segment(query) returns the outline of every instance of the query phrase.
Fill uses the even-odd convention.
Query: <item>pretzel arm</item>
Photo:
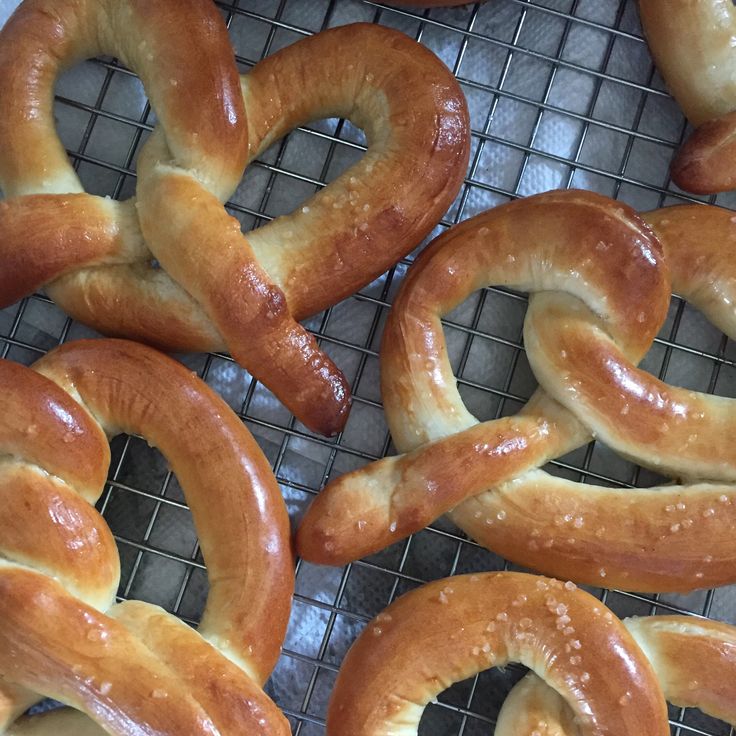
[[[438,516],[449,511],[466,499],[563,454],[571,442],[571,436],[550,432],[549,422],[542,416],[521,416],[476,425],[449,438],[429,443],[406,454],[387,458],[342,476],[329,484],[313,501],[300,524],[296,539],[300,556],[317,564],[342,565],[378,551],[432,523]]]
[[[387,270],[428,235],[452,202],[466,172],[469,153],[469,117],[464,95],[454,76],[434,54],[402,33],[363,22],[330,29],[302,40],[264,59],[241,79],[249,128],[249,159],[298,126],[323,118],[344,117],[366,132],[367,151],[356,163],[291,213],[279,217],[248,234],[249,244],[270,277],[284,290],[291,312],[298,318],[309,316],[348,296]]]
[[[124,341],[92,341],[67,344],[40,360],[34,367],[84,404],[111,435],[121,431],[144,436],[167,457],[184,491],[198,531],[203,554],[210,573],[210,592],[200,631],[203,636],[241,665],[258,682],[264,682],[277,659],[288,619],[293,576],[287,513],[269,465],[250,433],[224,402],[181,365],[148,348]],[[217,489],[217,503],[212,502],[213,489]]]
[[[733,486],[703,483],[688,486],[668,485],[643,489],[609,488],[557,478],[537,469],[470,499],[451,511],[451,518],[475,540],[515,563],[561,578],[572,578],[585,584],[630,590],[660,592],[709,588],[731,583],[736,559],[732,531],[736,518],[736,490]]]
[[[610,734],[643,734],[643,723],[649,736],[669,734],[665,702],[650,664],[621,623],[592,596],[556,581],[515,573],[459,576],[431,583],[402,596],[370,623],[346,654],[328,709],[327,730],[328,736],[386,736],[395,733],[415,734],[424,707],[445,688],[482,670],[516,660],[530,667],[554,687],[572,709],[584,736]],[[623,697],[628,707],[620,707]]]
[[[350,408],[350,390],[345,377],[319,348],[314,337],[292,318],[283,292],[270,282],[255,258],[236,220],[228,215],[215,196],[204,190],[196,180],[187,174],[155,167],[139,184],[138,193],[147,205],[139,208],[142,228],[154,244],[155,255],[176,281],[183,284],[214,322],[235,359],[278,395],[284,404],[311,429],[327,435],[334,435],[343,428]]]
[[[45,575],[0,561],[0,612],[4,625],[0,634],[0,667],[6,679],[81,710],[103,726],[105,730],[118,736],[143,736],[149,733],[215,735],[220,733],[203,709],[183,688],[177,677],[135,637],[120,624],[68,594],[60,585]]]
[[[730,439],[736,429],[733,414],[734,400],[670,386],[634,365],[613,340],[603,330],[598,319],[580,302],[558,294],[538,294],[530,301],[524,332],[528,358],[536,377],[548,393],[579,417],[596,436],[623,455],[641,464],[678,477],[693,477],[727,481],[736,481],[736,467]]]
[[[648,657],[662,686],[665,698],[678,707],[694,707],[731,725],[736,725],[736,632],[733,626],[711,621],[703,621],[687,616],[658,616],[642,618],[629,618],[623,622]],[[502,705],[495,732],[500,736],[576,736],[578,732],[572,712],[559,695],[534,673],[530,673],[514,687]]]
[[[142,242],[133,204],[124,204],[85,194],[67,195],[28,195],[0,201],[0,261],[3,265],[0,275],[0,308],[7,306],[60,277],[83,268],[119,263],[128,263],[150,259],[150,253]]]

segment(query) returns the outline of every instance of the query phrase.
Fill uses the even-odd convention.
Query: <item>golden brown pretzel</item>
[[[669,734],[665,701],[652,666],[620,621],[598,600],[567,583],[519,573],[492,573],[459,576],[437,581],[405,594],[376,617],[356,640],[344,660],[331,697],[327,720],[327,736],[386,736],[397,733],[415,734],[424,707],[448,686],[491,667],[519,661],[534,671],[561,695],[572,710],[584,736],[615,734],[658,736]]]
[[[736,628],[719,622],[701,620],[686,616],[654,616],[642,618],[628,618],[623,622],[653,666],[667,700],[681,707],[696,707],[711,716],[723,720],[732,725],[736,724]],[[531,672],[511,690],[500,711],[495,733],[499,736],[574,736],[579,733],[572,713],[560,696]]]
[[[672,178],[683,189],[697,193],[712,193],[736,189],[736,54],[733,40],[736,35],[736,9],[730,0],[679,0],[675,3],[668,0],[639,0],[641,21],[652,55],[671,92],[696,130],[681,149],[672,164]]]
[[[44,357],[31,369],[0,360],[0,526],[0,615],[4,623],[0,638],[0,731],[41,695],[53,697],[86,713],[111,734],[219,734],[249,732],[289,734],[288,723],[261,689],[279,654],[289,615],[293,576],[287,512],[269,465],[247,429],[222,400],[186,368],[147,347],[121,340],[96,340],[67,344]],[[106,437],[122,432],[140,434],[165,454],[187,497],[211,578],[207,604],[198,633],[155,606],[131,601],[112,607],[120,573],[114,540],[104,521],[92,506],[103,489],[110,457]]]
[[[736,463],[729,443],[732,401],[673,388],[634,368],[660,327],[668,304],[670,283],[657,239],[633,210],[589,192],[554,192],[499,207],[451,229],[432,244],[410,269],[387,322],[381,353],[383,399],[394,441],[403,455],[387,458],[335,480],[315,499],[298,533],[298,551],[309,560],[337,564],[363,556],[420,529],[445,512],[473,538],[511,560],[543,572],[595,584],[639,590],[683,590],[733,582],[736,551],[730,531],[734,517]],[[476,288],[497,283],[533,291],[524,331],[530,363],[547,394],[539,390],[519,415],[479,424],[462,404],[447,356],[440,318]],[[733,242],[732,213],[718,208],[690,206],[665,209],[646,215],[665,247],[676,291],[705,311],[720,328],[734,332],[734,260],[723,257],[724,243]],[[554,478],[536,468],[589,440],[591,432],[636,461],[692,482],[637,491],[603,488]]]
[[[239,81],[225,27],[213,5],[195,0],[144,2],[26,0],[0,34],[0,105],[10,112],[0,124],[0,137],[9,142],[0,154],[0,184],[10,199],[0,206],[0,260],[7,265],[0,277],[0,304],[8,304],[42,286],[68,313],[104,333],[131,337],[174,350],[227,350],[255,376],[273,390],[299,419],[316,431],[334,435],[346,421],[351,396],[345,378],[297,321],[338,301],[377,276],[420,242],[452,201],[462,180],[468,157],[468,117],[464,97],[454,77],[432,53],[399,32],[371,25],[353,25],[326,31],[272,55]],[[99,52],[113,53],[140,74],[161,123],[140,153],[136,202],[119,203],[85,195],[55,133],[51,108],[53,83],[60,69]],[[346,116],[365,129],[370,148],[362,160],[295,212],[245,236],[220,204],[234,191],[246,163],[297,125],[330,115]],[[198,64],[190,64],[191,49],[197,49]],[[354,64],[335,63],[349,56]]]

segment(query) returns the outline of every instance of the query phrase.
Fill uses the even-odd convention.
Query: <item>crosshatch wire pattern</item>
[[[582,187],[610,195],[643,210],[691,199],[677,190],[668,178],[668,162],[686,132],[685,122],[652,66],[632,0],[506,0],[442,10],[399,10],[366,0],[222,0],[218,4],[228,25],[242,72],[273,51],[321,29],[363,19],[403,30],[436,52],[459,78],[470,106],[473,132],[470,166],[462,191],[434,234],[491,206],[555,187]],[[294,523],[325,480],[393,452],[380,404],[377,354],[383,321],[411,256],[355,296],[307,322],[351,382],[356,397],[350,421],[340,438],[330,441],[311,434],[225,354],[181,357],[224,397],[255,435],[273,465]],[[404,591],[428,580],[468,571],[508,569],[504,560],[482,549],[444,520],[381,553],[341,569],[321,568],[299,561],[293,612],[283,655],[267,689],[290,718],[294,734],[316,736],[323,733],[327,700],[343,655],[366,621]],[[200,617],[207,587],[204,566],[182,494],[163,458],[138,437],[115,439],[108,486],[99,505],[118,540],[122,562],[121,599],[140,598],[160,604],[192,624]],[[57,86],[56,114],[59,131],[84,185],[92,192],[124,199],[135,191],[135,157],[155,122],[138,80],[113,59],[94,59],[68,72]],[[462,394],[470,410],[483,419],[515,413],[536,386],[520,344],[526,297],[508,290],[489,288],[473,295],[444,320],[449,348]],[[362,134],[344,120],[320,121],[295,131],[250,166],[228,209],[249,229],[290,211],[361,156]],[[668,382],[699,390],[736,396],[736,353],[731,343],[698,313],[675,296],[665,325],[644,366]],[[491,670],[446,691],[425,713],[420,732],[471,736],[492,731],[500,703],[524,669],[512,666],[505,671]],[[0,356],[28,364],[61,342],[92,334],[37,294],[0,312]],[[733,587],[682,595],[640,595],[594,590],[620,616],[682,612],[736,623]],[[595,443],[551,464],[554,474],[603,484],[648,485],[658,479]],[[732,735],[732,729],[695,711],[669,707],[673,734]],[[5,20],[18,0],[0,0],[0,24]],[[707,200],[733,207],[733,194]]]

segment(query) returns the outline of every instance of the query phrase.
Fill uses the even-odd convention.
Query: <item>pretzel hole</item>
[[[57,132],[86,191],[97,195],[125,199],[135,194],[135,166],[138,153],[155,123],[155,118],[140,80],[111,57],[101,56],[75,65],[59,76],[55,88],[54,114]]]
[[[157,120],[139,78],[112,57],[102,56],[78,64],[64,72],[56,81],[54,111],[57,132],[86,191],[92,194],[124,200],[135,195],[137,158]],[[237,188],[226,204],[227,211],[240,222],[244,233],[254,230],[281,216],[301,211],[308,212],[308,200],[359,161],[367,148],[364,131],[346,119],[326,118],[314,120],[278,139],[249,164]],[[153,258],[149,264],[152,269],[160,268],[158,261]]]
[[[278,217],[301,211],[308,214],[308,200],[354,165],[364,155],[366,140],[363,131],[347,120],[336,117],[313,121],[292,131],[273,143],[248,166],[240,183],[228,203],[228,211],[239,220],[245,232],[255,229]]]
[[[474,677],[455,683],[438,695],[435,701],[429,703],[425,708],[420,721],[418,731],[418,736],[430,736],[431,734],[492,733],[502,705],[510,689],[529,672],[528,668],[518,663],[510,663],[504,667],[494,667],[480,672]],[[462,713],[466,708],[471,714]]]
[[[528,363],[522,344],[523,323],[528,301],[527,295],[509,288],[493,286],[474,292],[442,319],[450,363],[458,383],[458,390],[468,410],[482,422],[516,414],[537,389],[538,383]],[[728,397],[736,397],[736,368],[730,365],[731,350],[722,333],[697,309],[678,297],[673,297],[666,320],[655,343],[638,366],[672,386]],[[557,476],[604,486],[627,484],[644,487],[669,482],[670,478],[626,460],[601,442],[594,441],[547,465],[544,469]]]

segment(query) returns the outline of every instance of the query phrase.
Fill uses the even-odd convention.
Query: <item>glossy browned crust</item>
[[[248,239],[263,266],[285,292],[291,312],[299,319],[314,314],[357,291],[410,252],[430,233],[454,199],[466,173],[470,143],[469,116],[465,97],[455,77],[433,53],[401,32],[373,24],[354,24],[325,31],[293,44],[260,62],[242,79],[250,137],[250,159],[294,128],[320,117],[345,117],[365,130],[368,150],[362,159],[296,211],[248,234]]]
[[[234,92],[238,80],[224,27],[210,3],[135,2],[109,3],[75,2],[56,10],[50,0],[35,0],[19,11],[0,37],[0,70],[17,54],[20,63],[0,89],[0,100],[24,95],[19,79],[39,69],[19,109],[38,108],[38,122],[26,129],[20,152],[12,146],[0,160],[0,178],[9,194],[82,190],[54,133],[46,98],[60,67],[99,50],[114,53],[139,72],[163,126],[149,139],[139,162],[138,209],[145,242],[165,270],[154,271],[136,226],[121,228],[116,211],[90,222],[90,230],[80,233],[78,225],[93,204],[83,199],[76,211],[52,203],[46,212],[38,203],[44,231],[20,248],[19,229],[30,217],[17,197],[8,207],[2,250],[12,255],[6,295],[0,281],[0,302],[9,302],[53,280],[48,292],[74,317],[109,335],[133,337],[170,350],[227,349],[255,376],[261,379],[308,428],[331,436],[343,428],[350,407],[349,383],[296,320],[336,303],[383,272],[422,240],[449,206],[463,179],[469,155],[469,121],[464,97],[455,78],[430,51],[396,31],[364,23],[331,30],[284,49],[257,66]],[[371,147],[365,158],[291,216],[280,218],[245,239],[218,203],[232,192],[246,159],[301,123],[332,115],[347,116],[366,129]],[[120,40],[110,28],[144,25],[135,45]],[[190,50],[203,46],[197,71],[190,71]],[[247,145],[242,95],[247,100],[251,140]],[[30,144],[43,153],[19,159]],[[43,234],[56,258],[47,259]],[[336,63],[348,55],[357,60],[351,65]],[[198,112],[200,105],[217,109],[209,115]],[[165,55],[173,43],[177,53]]]
[[[3,360],[0,364],[0,454],[20,458],[63,480],[74,489],[89,503],[96,503],[106,479],[110,455],[109,447],[105,434],[93,417],[66,392],[44,377],[18,364]]]
[[[596,586],[642,591],[680,591],[721,586],[733,582],[736,559],[732,531],[736,522],[736,490],[733,486],[714,484],[670,485],[644,489],[608,488],[556,478],[541,471],[532,471],[466,501],[451,512],[451,519],[478,542],[520,565],[548,574],[552,574]]]
[[[639,14],[648,44],[658,68],[673,95],[692,124],[697,126],[736,109],[736,82],[732,74],[733,50],[732,39],[736,24],[736,12],[730,0],[679,0],[674,4],[669,0],[639,0]]]
[[[4,264],[0,272],[0,307],[4,307],[37,290],[47,283],[80,268],[129,260],[135,257],[134,246],[146,259],[147,252],[141,240],[136,241],[128,232],[135,233],[137,226],[134,220],[131,224],[132,208],[86,194],[73,194],[65,196],[40,194],[24,196],[0,201],[0,263]]]
[[[555,423],[542,418],[522,416],[479,424],[449,437],[431,442],[403,455],[385,458],[370,465],[339,477],[327,485],[311,503],[297,531],[296,542],[299,556],[320,564],[343,565],[376,552],[422,529],[467,499],[493,485],[512,479],[531,468],[542,466],[565,452],[571,437],[566,431],[557,432]]]
[[[733,76],[734,55],[733,40],[736,30],[736,11],[730,0],[678,0],[677,4],[666,0],[640,0],[639,5],[642,26],[658,68],[675,98],[692,124],[697,128],[678,153],[672,164],[672,178],[682,189],[697,193],[711,193],[730,190],[736,186],[734,171],[736,159],[736,81]]]
[[[612,339],[606,335],[588,309],[546,295],[540,295],[531,303],[525,320],[524,337],[529,362],[535,375],[548,393],[572,412],[602,441],[644,466],[663,471],[673,477],[685,477],[736,482],[736,460],[728,437],[734,429],[733,401],[672,386],[636,367]]]
[[[203,554],[210,574],[210,590],[200,632],[215,643],[220,643],[249,661],[259,680],[265,681],[278,656],[288,620],[293,579],[288,516],[270,465],[248,430],[222,399],[184,366],[151,349],[125,340],[88,340],[62,346],[37,362],[34,368],[83,401],[105,428],[143,436],[166,456],[183,489],[197,529]]]
[[[557,693],[531,671],[513,687],[504,701],[499,712],[494,736],[577,736],[578,732],[572,711]]]
[[[0,528],[2,532],[0,551],[2,558],[33,567],[55,577],[62,582],[67,590],[88,603],[104,610],[113,603],[119,580],[119,561],[116,545],[110,529],[95,508],[71,487],[24,461],[0,461]]]
[[[736,216],[732,210],[709,205],[679,205],[659,209],[643,214],[643,218],[654,230],[664,249],[674,291],[707,315],[709,320],[725,333],[733,333],[736,322],[733,306],[734,297],[736,293]]]
[[[112,733],[141,733],[145,723],[157,733],[239,733],[243,722],[270,733],[288,733],[288,724],[261,689],[276,661],[286,630],[294,581],[287,512],[270,466],[244,424],[212,390],[182,365],[143,345],[117,340],[95,340],[67,344],[48,354],[30,369],[0,360],[0,455],[11,456],[0,463],[0,558],[0,578],[2,618],[11,629],[0,643],[0,730],[30,703],[25,687],[84,710]],[[210,576],[209,596],[198,634],[165,613],[142,604],[111,610],[135,635],[131,635],[112,620],[89,608],[109,609],[117,586],[119,567],[113,535],[92,506],[104,484],[110,454],[106,438],[122,431],[142,436],[166,456],[183,489],[193,516]],[[23,618],[23,608],[33,608],[35,616]],[[148,710],[165,711],[149,720]],[[57,615],[71,619],[60,625]],[[137,681],[125,687],[128,676]]]
[[[299,552],[311,560],[338,565],[374,552],[419,529],[446,512],[469,536],[520,565],[589,584],[643,591],[682,591],[733,583],[736,560],[732,531],[736,516],[735,465],[728,438],[732,435],[732,401],[668,386],[633,365],[647,345],[629,345],[644,335],[650,341],[664,313],[670,288],[666,271],[671,272],[673,290],[701,309],[722,330],[736,335],[736,227],[732,211],[694,204],[662,209],[643,215],[658,239],[667,263],[641,252],[653,281],[639,282],[603,261],[615,250],[610,234],[602,237],[588,257],[585,250],[586,228],[578,236],[584,245],[568,262],[536,244],[555,241],[555,228],[519,208],[513,226],[500,231],[487,223],[502,219],[504,206],[452,229],[426,250],[408,274],[387,325],[382,353],[384,399],[394,440],[405,454],[379,461],[332,481],[311,506],[297,535]],[[479,424],[466,410],[456,391],[438,317],[473,289],[488,283],[520,284],[507,275],[522,266],[516,254],[504,249],[516,228],[526,234],[527,257],[562,280],[574,269],[587,284],[582,295],[547,282],[544,292],[532,295],[525,325],[525,343],[534,372],[561,405],[538,391],[519,416]],[[574,483],[534,470],[588,440],[590,430],[627,457],[688,482],[638,491]],[[495,269],[491,279],[483,262],[469,255],[480,249],[473,240],[483,242]],[[526,277],[523,288],[539,289],[539,278]],[[613,296],[595,297],[610,282]],[[545,194],[536,200],[539,207],[555,200]],[[597,279],[586,268],[602,268]],[[635,275],[643,269],[634,260]]]
[[[664,319],[669,298],[669,283],[656,238],[630,208],[596,194],[572,191],[541,194],[484,213],[449,230],[426,248],[406,277],[387,322],[381,350],[382,395],[395,444],[407,453],[339,478],[324,489],[303,520],[297,539],[299,553],[312,561],[339,564],[381,548],[421,528],[468,497],[543,464],[586,441],[586,432],[572,416],[549,400],[526,408],[522,416],[480,424],[466,411],[457,392],[440,319],[472,291],[488,284],[499,284],[534,290],[558,289],[586,300],[636,360],[643,355]]]
[[[329,736],[380,736],[403,730],[410,734],[416,728],[424,706],[443,689],[484,669],[516,660],[530,667],[561,693],[575,714],[581,734],[667,735],[669,731],[665,701],[651,665],[619,620],[594,597],[558,581],[515,573],[494,573],[449,578],[431,583],[404,595],[372,621],[354,643],[344,661],[331,697],[326,724]]]
[[[736,188],[736,111],[705,122],[692,133],[674,158],[671,167],[671,175],[674,182],[685,191],[701,194],[709,194],[728,191]]]
[[[0,31],[0,101],[7,113],[0,122],[0,137],[4,142],[0,156],[0,180],[6,195],[59,191],[54,185],[54,179],[77,180],[55,132],[50,91],[60,70],[97,53],[113,53],[138,73],[166,131],[166,142],[182,167],[205,172],[213,181],[222,178],[234,186],[242,171],[247,145],[247,130],[243,123],[243,104],[231,45],[222,19],[213,3],[196,0],[163,1],[120,0],[25,0]],[[192,49],[196,49],[198,64],[191,64]]]
[[[645,618],[632,618],[625,621],[627,627],[650,659],[656,671],[668,701],[682,707],[696,707],[708,714],[736,726],[736,628],[723,623],[682,616],[658,616]]]
[[[201,703],[221,733],[260,733],[287,736],[292,732],[287,719],[258,685],[237,666],[222,656],[220,652],[187,625],[158,607],[131,600],[112,609],[111,615],[135,635],[179,677],[196,700]]]
[[[320,350],[314,337],[291,316],[283,291],[271,282],[257,261],[235,218],[230,217],[215,197],[203,190],[200,184],[188,175],[174,173],[150,174],[140,180],[138,191],[141,226],[157,257],[170,276],[185,287],[213,321],[235,359],[279,396],[288,409],[312,430],[331,437],[343,429],[352,403],[348,381],[325,353]]]
[[[694,707],[715,718],[719,718],[732,725],[736,724],[736,628],[719,622],[702,620],[687,616],[655,616],[643,618],[629,618],[623,622],[651,662],[667,700],[681,707]],[[532,736],[535,732],[547,736],[574,736],[577,732],[572,712],[561,697],[534,674],[532,672],[512,689],[500,712],[496,732],[500,736]]]
[[[133,734],[219,734],[210,716],[164,663],[121,624],[67,594],[61,586],[50,578],[34,571],[0,564],[0,613],[5,624],[0,633],[0,668],[5,678],[82,710],[111,733],[122,736]]]

